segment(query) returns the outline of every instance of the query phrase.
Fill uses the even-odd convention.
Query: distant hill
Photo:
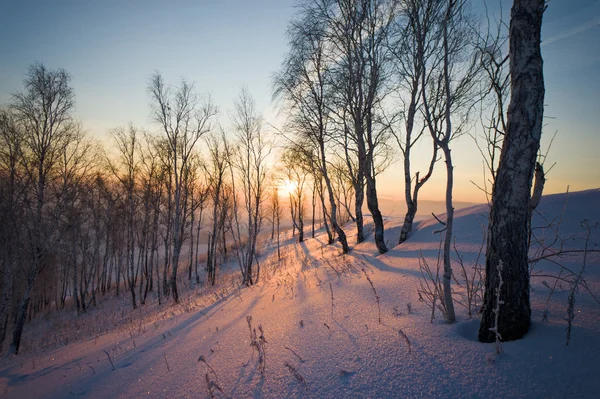
[[[384,197],[379,199],[379,205],[384,216],[399,216],[403,217],[406,211],[406,205],[404,199],[400,198],[388,198]],[[417,216],[431,216],[431,212],[437,214],[446,212],[444,201],[422,200],[418,200],[418,207]],[[478,205],[478,203],[470,202],[454,201],[453,205],[455,209],[460,209],[469,207],[474,205]]]

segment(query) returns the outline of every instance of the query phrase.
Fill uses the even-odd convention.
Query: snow
[[[241,288],[231,277],[224,278],[217,289],[191,287],[184,296],[184,305],[147,304],[136,311],[122,311],[116,299],[111,311],[89,311],[87,330],[79,323],[79,336],[65,345],[55,338],[53,350],[40,340],[32,342],[30,350],[17,357],[3,359],[0,369],[0,394],[7,398],[59,398],[72,397],[103,398],[162,397],[185,398],[210,397],[209,384],[215,397],[245,398],[484,397],[597,397],[600,387],[600,306],[585,289],[580,288],[575,303],[576,312],[571,342],[565,346],[567,283],[559,284],[546,305],[553,279],[544,276],[559,270],[547,260],[535,265],[532,281],[532,328],[523,340],[502,343],[503,353],[495,355],[495,344],[482,344],[476,340],[479,318],[469,319],[465,308],[455,304],[459,321],[449,326],[438,311],[432,323],[430,307],[419,301],[420,253],[430,265],[436,265],[440,236],[432,233],[441,226],[433,218],[418,223],[408,241],[396,247],[402,218],[386,218],[386,239],[391,250],[387,254],[378,255],[371,235],[344,257],[337,246],[325,246],[324,231],[298,245],[288,236],[282,248],[282,260],[278,262],[271,242],[263,251],[261,283],[251,288]],[[565,211],[559,234],[570,238],[564,245],[569,248],[583,248],[580,220],[600,218],[600,193],[599,189],[544,197],[533,225],[540,226]],[[480,205],[455,211],[456,247],[469,268],[477,258],[485,229],[487,205]],[[265,372],[260,374],[258,353],[251,347],[247,316],[252,316],[252,327],[262,326],[266,343]],[[600,256],[589,252],[584,279],[596,298],[600,292]],[[26,325],[33,337],[58,333],[51,320]],[[579,254],[561,259],[566,266],[578,271],[583,257]],[[590,239],[590,249],[598,249],[600,229],[594,229]],[[381,301],[381,325],[374,291],[364,275],[368,275]],[[536,230],[549,241],[552,229]],[[346,226],[349,242],[355,242],[351,226]],[[101,324],[110,322],[119,326],[112,328]],[[60,331],[61,336],[74,335],[68,331]],[[456,262],[453,271],[460,282]]]

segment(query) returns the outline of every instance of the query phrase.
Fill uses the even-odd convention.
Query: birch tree
[[[300,18],[292,23],[288,31],[291,48],[283,64],[280,72],[276,75],[274,85],[276,97],[285,101],[285,105],[291,113],[288,128],[301,138],[307,138],[309,143],[315,148],[317,155],[317,164],[327,190],[330,210],[329,215],[332,226],[339,238],[343,254],[350,251],[345,233],[337,220],[337,205],[328,168],[328,155],[327,148],[332,139],[331,121],[332,121],[331,87],[329,86],[331,77],[331,69],[328,63],[326,33],[323,26],[317,18],[316,10],[307,5],[303,10]]]
[[[509,66],[511,91],[506,130],[492,192],[492,202],[488,232],[484,305],[479,332],[479,340],[483,342],[494,342],[498,334],[502,341],[518,340],[529,331],[531,314],[529,294],[528,239],[529,208],[531,199],[531,191],[537,153],[539,149],[542,130],[544,96],[545,92],[541,48],[541,33],[542,17],[547,3],[543,0],[515,0],[512,5],[509,32]],[[498,296],[495,292],[499,285],[498,268],[501,261],[504,266],[501,270],[503,283]],[[498,312],[498,325],[494,326],[495,308]],[[498,298],[503,302],[499,305]]]
[[[453,219],[454,213],[453,198],[454,171],[450,146],[453,139],[464,133],[470,110],[476,102],[475,91],[478,71],[477,62],[471,38],[472,32],[465,0],[447,0],[444,12],[440,17],[439,25],[440,45],[437,52],[438,60],[422,70],[421,77],[423,109],[426,125],[435,144],[442,150],[446,167],[446,185],[445,192],[446,218],[444,230],[443,261],[444,265],[443,282],[447,322],[455,322],[455,317],[451,287],[452,272],[450,255],[453,236]],[[433,77],[426,86],[428,75]]]
[[[135,255],[136,243],[135,239],[136,223],[136,212],[139,202],[137,197],[136,188],[141,161],[140,156],[140,135],[134,126],[130,125],[127,130],[120,128],[116,129],[111,132],[113,140],[118,152],[116,163],[108,161],[109,168],[122,186],[125,195],[126,219],[126,268],[128,275],[128,286],[132,299],[132,306],[135,310],[137,306],[137,302],[135,290],[136,285],[135,270]]]
[[[228,210],[227,201],[227,172],[229,167],[230,153],[229,144],[223,132],[219,136],[211,134],[207,136],[206,141],[208,152],[208,158],[205,164],[205,169],[210,199],[212,204],[211,221],[212,225],[208,237],[207,260],[206,268],[207,274],[207,280],[210,285],[214,285],[216,282],[218,246],[219,237],[224,236],[225,222]]]
[[[51,198],[54,193],[50,186],[56,171],[57,163],[63,150],[71,141],[75,133],[76,126],[71,115],[74,105],[74,94],[70,84],[70,76],[64,69],[50,70],[42,64],[36,63],[29,68],[24,83],[24,91],[13,96],[12,108],[14,111],[16,120],[23,129],[24,158],[25,172],[32,186],[31,205],[27,210],[28,216],[26,226],[30,252],[27,257],[25,288],[19,302],[10,350],[11,353],[18,354],[26,315],[34,284],[44,265],[45,260],[51,251],[58,238],[55,207],[61,206]]]
[[[394,129],[393,134],[402,153],[404,178],[404,193],[407,210],[404,219],[399,238],[399,244],[407,240],[409,234],[412,230],[414,219],[418,209],[418,199],[419,191],[432,176],[438,156],[438,144],[432,139],[432,150],[427,162],[425,172],[417,171],[413,174],[415,157],[412,151],[413,147],[425,137],[426,125],[420,117],[423,111],[422,104],[422,90],[429,86],[430,74],[425,74],[423,82],[423,70],[435,63],[435,53],[439,48],[439,22],[444,10],[444,3],[437,0],[404,0],[403,5],[403,12],[390,36],[389,44],[399,82],[398,88],[399,110],[392,119],[387,121],[392,128],[395,121],[399,115],[402,128]]]
[[[386,142],[389,132],[386,126],[379,126],[380,119],[379,110],[383,101],[389,92],[388,82],[390,62],[389,48],[386,46],[392,22],[396,17],[397,1],[370,0],[358,1],[348,0],[318,1],[318,18],[327,28],[326,34],[331,47],[329,59],[334,65],[334,79],[335,95],[338,102],[338,109],[343,110],[342,118],[348,118],[348,122],[343,121],[345,127],[355,143],[358,154],[356,176],[361,187],[363,178],[365,183],[367,206],[373,218],[375,243],[379,252],[384,253],[388,251],[384,238],[383,218],[378,203],[376,179],[376,156],[381,145]],[[357,242],[361,242],[364,238],[362,230],[362,206],[365,192],[359,187],[355,187],[355,208],[358,232]]]
[[[179,260],[184,237],[185,222],[189,216],[186,205],[187,193],[186,186],[190,164],[193,158],[196,145],[202,136],[211,130],[212,120],[216,113],[216,109],[208,99],[203,104],[194,92],[193,85],[183,80],[174,93],[168,87],[160,74],[156,73],[151,78],[149,89],[152,103],[151,107],[153,119],[161,128],[166,138],[172,167],[173,179],[173,219],[171,228],[172,250],[171,264],[172,270],[169,282],[174,301],[179,302],[179,295],[177,289],[177,276]]]
[[[239,184],[238,189],[241,189],[243,201],[242,209],[243,213],[235,217],[235,228],[233,232],[236,242],[235,246],[242,275],[242,282],[247,285],[252,285],[257,282],[259,271],[257,271],[255,280],[252,267],[255,261],[258,236],[263,226],[263,204],[266,199],[267,181],[267,158],[271,153],[272,145],[267,138],[262,127],[262,120],[257,114],[254,101],[247,91],[243,88],[235,104],[234,125],[236,132],[236,138],[237,150],[230,165],[237,172],[232,174],[232,182]],[[240,210],[237,199],[237,191],[234,184],[233,200],[236,204],[236,211]],[[243,222],[239,219],[243,217]]]
[[[3,108],[0,112],[0,217],[4,222],[0,229],[0,241],[2,264],[3,268],[2,272],[0,308],[0,352],[8,330],[9,320],[13,312],[12,306],[14,291],[14,280],[21,249],[20,240],[22,236],[22,225],[24,221],[24,206],[23,202],[25,191],[27,187],[25,176],[21,166],[23,139],[23,132],[19,127],[12,112]]]

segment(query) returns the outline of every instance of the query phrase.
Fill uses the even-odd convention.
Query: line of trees
[[[260,275],[257,259],[257,244],[270,198],[268,194],[273,181],[267,161],[273,148],[249,93],[243,89],[237,104],[233,135],[229,137],[215,128],[217,109],[208,99],[202,99],[185,79],[176,86],[169,86],[158,72],[150,78],[148,87],[152,116],[158,131],[153,135],[133,125],[111,129],[111,141],[106,150],[85,135],[73,115],[75,97],[68,73],[62,69],[52,70],[37,62],[30,67],[25,78],[23,91],[14,95],[10,104],[0,110],[0,261],[1,268],[0,343],[4,341],[12,325],[11,353],[18,353],[25,322],[40,312],[51,308],[62,309],[71,301],[79,314],[96,305],[99,298],[108,294],[129,295],[133,309],[145,304],[150,292],[161,303],[170,298],[177,303],[180,298],[179,285],[186,276],[189,282],[215,284],[219,266],[226,258],[228,249],[234,251],[241,270],[242,282],[247,285],[255,284]],[[208,233],[206,251],[202,248],[205,229]]]
[[[488,27],[485,32],[465,0],[305,0],[299,2],[297,15],[288,28],[289,51],[274,80],[274,94],[288,114],[286,133],[289,149],[311,174],[315,189],[324,181],[325,190],[315,190],[321,198],[322,208],[341,244],[343,254],[350,250],[344,230],[338,218],[338,210],[342,205],[349,211],[348,204],[333,187],[334,175],[343,176],[353,189],[355,212],[352,219],[356,227],[358,244],[365,239],[362,210],[365,197],[373,220],[375,243],[380,254],[388,251],[377,195],[376,175],[388,166],[393,154],[392,137],[403,159],[403,177],[407,210],[399,239],[400,244],[408,239],[418,207],[418,192],[432,176],[437,161],[443,158],[446,168],[446,218],[443,230],[443,298],[448,323],[455,320],[451,286],[452,274],[450,251],[453,238],[453,195],[454,173],[451,147],[455,139],[468,131],[473,123],[473,111],[480,107],[485,145],[479,147],[492,188],[490,225],[486,269],[486,290],[484,312],[479,337],[483,341],[520,338],[529,328],[529,279],[527,265],[528,231],[531,213],[541,195],[544,179],[542,165],[535,166],[540,142],[544,92],[540,46],[541,19],[545,6],[544,0],[514,0],[508,41],[501,19],[495,32]],[[491,326],[498,296],[492,294],[498,285],[497,268],[500,261],[509,266],[502,269],[503,290],[499,295],[512,305],[501,307],[501,326]],[[431,155],[413,154],[413,148],[430,137]],[[536,191],[533,201],[531,191],[534,168],[536,172]],[[423,175],[415,166],[415,161],[424,166]],[[505,104],[511,95],[508,113]],[[483,190],[491,197],[485,182]],[[330,244],[333,234],[327,229]]]

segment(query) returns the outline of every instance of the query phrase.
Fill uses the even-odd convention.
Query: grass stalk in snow
[[[171,370],[167,359],[166,352],[164,354],[164,358],[168,372],[171,372]]]
[[[205,374],[205,379],[207,387],[207,390],[210,398],[215,398],[215,394],[214,393],[213,388],[216,388],[217,390],[225,395],[223,389],[219,386],[218,382],[211,380],[208,373]]]
[[[213,388],[216,389],[220,392],[227,397],[227,396],[223,390],[220,386],[218,376],[216,372],[208,362],[202,354],[198,359],[199,362],[203,362],[207,367],[210,372],[215,376],[215,381],[210,378],[209,372],[206,372],[205,375],[206,388],[210,398],[214,398],[215,397]]]
[[[285,349],[286,349],[290,351],[299,359],[301,363],[304,363],[304,360],[292,349],[286,346]]]
[[[498,330],[500,307],[505,302],[501,300],[500,292],[501,294],[501,289],[504,283],[502,277],[503,263],[501,259],[497,265],[497,269],[499,281],[498,286],[495,290],[496,301],[496,305],[493,310],[494,316],[494,326],[489,329],[495,334],[495,342],[496,354],[502,353],[503,351],[501,343],[502,338],[500,333]]]
[[[106,355],[107,355],[108,359],[110,362],[112,367],[112,371],[116,370],[115,369],[114,363],[113,362],[109,354],[106,350],[103,350]]]
[[[409,354],[412,353],[412,348],[411,343],[408,337],[401,328],[400,330],[399,328],[399,335],[403,338],[407,345],[408,346]]]
[[[265,352],[267,342],[264,336],[264,331],[262,325],[258,324],[258,330],[260,333],[260,335],[257,334],[256,328],[252,328],[252,316],[248,316],[246,318],[250,333],[250,345],[253,350],[253,354],[256,349],[258,356],[258,367],[263,377],[265,372],[266,364],[266,350]]]
[[[285,364],[284,362],[285,367],[287,367],[290,373],[294,376],[297,381],[303,385],[304,385],[305,389],[308,389],[306,382],[306,380],[304,378],[293,366],[286,362]]]
[[[378,321],[380,325],[381,323],[381,315],[380,302],[380,298],[377,293],[376,289],[372,281],[368,275],[365,269],[363,268],[362,270],[366,277],[369,283],[374,294],[376,303],[378,308]]]
[[[436,307],[440,310],[445,317],[446,312],[445,308],[445,304],[441,296],[443,291],[442,282],[439,275],[441,263],[440,255],[441,253],[441,240],[440,243],[440,250],[438,250],[438,254],[437,267],[435,275],[432,271],[426,259],[420,250],[419,263],[420,272],[422,276],[419,281],[420,288],[417,291],[419,295],[419,300],[423,302],[431,308],[431,316],[430,321],[433,322],[435,315],[435,311]]]
[[[335,305],[334,304],[334,296],[332,286],[330,282],[329,284],[331,296],[331,313],[332,319],[334,316],[334,309]]]
[[[463,259],[458,250],[456,244],[456,237],[454,237],[454,248],[457,258],[456,260],[459,264],[461,269],[461,273],[464,280],[465,290],[464,297],[464,301],[459,300],[455,301],[466,308],[468,313],[469,318],[472,318],[473,310],[477,310],[477,298],[483,298],[483,280],[481,270],[481,266],[479,263],[486,240],[486,233],[483,229],[482,241],[471,273],[468,272],[464,263]],[[461,286],[460,282],[455,279],[457,285]]]
[[[584,272],[586,267],[588,250],[589,240],[591,233],[592,227],[597,227],[597,224],[591,227],[588,221],[584,219],[581,223],[583,227],[587,229],[587,235],[585,241],[583,260],[582,266],[577,275],[573,283],[568,297],[567,318],[566,341],[566,345],[568,345],[570,341],[571,337],[572,325],[572,321],[575,316],[574,308],[575,300],[575,295],[582,278]]]

